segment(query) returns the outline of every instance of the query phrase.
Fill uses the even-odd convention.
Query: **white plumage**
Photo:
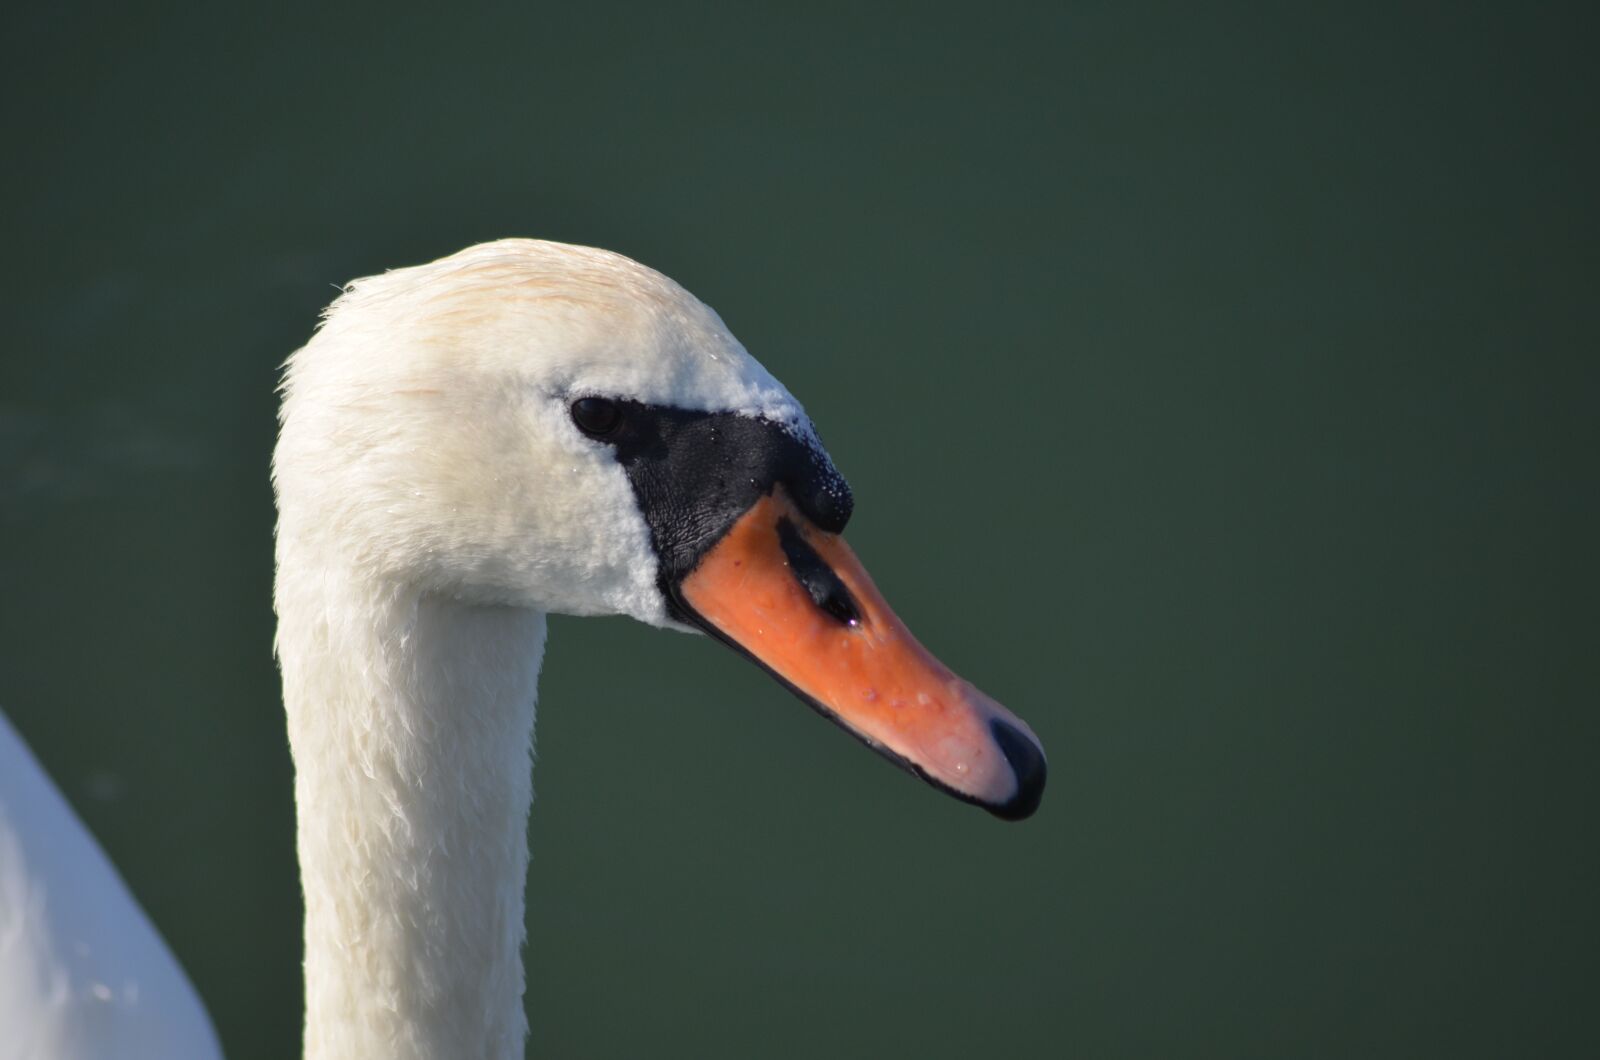
[[[296,775],[301,870],[306,902],[306,1053],[313,1057],[521,1057],[525,1034],[522,953],[534,698],[548,612],[625,615],[668,626],[648,530],[625,474],[607,447],[583,436],[567,411],[577,396],[603,394],[692,409],[744,411],[811,432],[799,403],[740,346],[713,312],[669,279],[614,253],[542,242],[510,240],[479,246],[438,262],[356,282],[331,306],[321,330],[288,363],[274,476],[278,495],[278,643]]]
[[[821,454],[801,405],[734,340],[716,314],[664,276],[608,251],[511,239],[351,284],[329,309],[315,337],[287,361],[273,477],[277,498],[277,647],[295,770],[299,858],[305,902],[305,1054],[315,1059],[521,1057],[527,1033],[522,955],[534,706],[548,613],[628,615],[654,625],[688,629],[668,616],[651,527],[616,452],[574,424],[574,401],[597,395],[656,407],[760,417],[762,429]],[[0,725],[0,1029],[0,1057],[215,1056],[215,1038],[186,980],[105,859],[9,729]],[[813,536],[849,576],[868,613],[850,612],[850,630],[829,626],[818,592],[849,593],[811,545],[791,543],[811,573],[790,572],[780,556],[775,588],[844,660],[888,658],[882,705],[870,670],[848,694],[868,705],[856,732],[952,793],[1014,818],[1033,812],[1045,778],[1042,750],[1019,720],[938,665],[891,616],[844,547]],[[731,561],[733,594],[742,598],[752,569]],[[779,546],[784,524],[765,524],[774,556]],[[920,737],[905,727],[915,714],[931,727]]]
[[[300,863],[305,898],[306,1056],[459,1058],[523,1055],[522,952],[534,701],[548,613],[623,614],[668,627],[647,529],[618,463],[574,428],[566,410],[574,394],[603,393],[681,407],[744,411],[811,432],[800,406],[730,335],[716,314],[664,276],[608,251],[512,239],[352,283],[328,310],[316,336],[286,364],[281,435],[272,466],[278,501],[277,645],[296,771]],[[120,1057],[216,1057],[216,1038],[193,989],[98,847],[9,726],[0,722],[0,1060]]]
[[[221,1056],[214,1030],[185,975],[105,855],[4,716],[0,714],[0,1060],[98,1060],[102,1058],[210,1058]]]

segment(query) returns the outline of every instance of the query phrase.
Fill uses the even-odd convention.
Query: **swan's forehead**
[[[468,356],[495,373],[507,373],[554,396],[604,395],[687,409],[736,412],[791,424],[809,434],[803,411],[784,386],[745,350],[716,313],[674,281],[630,259],[604,251],[534,241],[510,240],[475,248],[439,262],[368,281],[373,289],[352,291],[356,295],[381,295],[392,283],[411,287],[412,298],[395,300],[416,312],[412,325],[430,336],[435,352],[457,358]]]
[[[548,311],[531,314],[524,332],[527,339],[516,352],[535,382],[562,396],[600,395],[692,410],[737,412],[785,422],[803,419],[800,407],[784,386],[745,350],[710,309],[684,293],[684,303],[594,303],[551,317]]]

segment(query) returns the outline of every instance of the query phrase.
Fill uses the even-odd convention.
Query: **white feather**
[[[279,505],[275,602],[289,737],[295,760],[299,855],[305,900],[306,1056],[316,1058],[521,1057],[524,1043],[522,946],[534,704],[548,612],[625,615],[668,627],[648,531],[625,475],[608,449],[580,434],[567,415],[572,400],[589,394],[763,416],[815,441],[802,407],[742,348],[712,311],[664,276],[608,251],[509,239],[351,284],[329,309],[315,337],[287,361],[273,477]],[[0,722],[0,1060],[108,1057],[216,1057],[216,1038],[187,980],[100,851],[9,727]]]
[[[0,1060],[93,1060],[97,1058],[210,1058],[221,1056],[214,1029],[187,978],[105,855],[5,717],[0,714]]]
[[[331,306],[317,335],[288,361],[274,477],[278,494],[278,648],[295,763],[301,869],[306,902],[306,1054],[310,1057],[521,1057],[524,1039],[522,946],[534,697],[547,613],[622,614],[667,626],[648,528],[612,451],[578,432],[567,411],[574,398],[597,394],[689,408],[756,413],[810,436],[801,406],[734,339],[714,312],[662,275],[612,253],[543,242],[511,240],[480,246],[431,264],[357,281]]]

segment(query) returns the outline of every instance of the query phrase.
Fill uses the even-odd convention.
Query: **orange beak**
[[[946,668],[917,641],[884,600],[843,538],[820,530],[801,513],[780,488],[757,501],[706,554],[678,588],[679,599],[706,630],[755,660],[820,712],[847,728],[871,747],[944,790],[1010,821],[1025,818],[1038,808],[1045,780],[1046,760],[1037,738],[1019,718]]]

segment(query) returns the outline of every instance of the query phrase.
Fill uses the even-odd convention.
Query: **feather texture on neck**
[[[314,576],[279,580],[280,643],[290,740],[295,757],[299,855],[305,897],[306,1057],[521,1057],[525,1035],[522,952],[535,694],[546,629],[544,614],[529,609],[457,603],[398,585],[366,582],[334,570],[314,568]]]

